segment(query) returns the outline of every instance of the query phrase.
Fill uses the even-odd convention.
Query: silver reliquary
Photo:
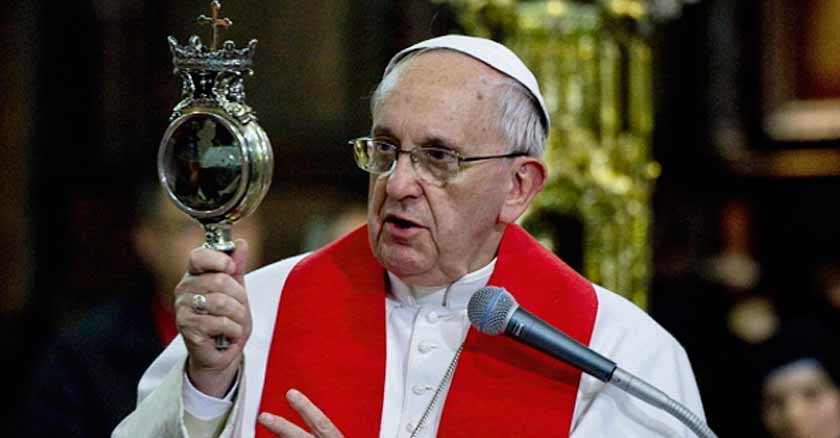
[[[229,253],[233,251],[234,245],[230,237],[230,226],[239,219],[253,212],[267,193],[273,174],[273,153],[268,137],[257,122],[256,114],[245,102],[244,78],[253,74],[252,61],[257,40],[251,40],[245,48],[236,48],[233,41],[226,41],[217,48],[218,32],[232,24],[228,18],[219,18],[220,2],[211,1],[212,17],[201,16],[197,19],[211,27],[211,42],[208,48],[197,35],[192,35],[186,45],[180,45],[174,37],[168,37],[175,73],[182,82],[181,100],[173,109],[169,125],[161,141],[158,156],[158,172],[160,180],[172,200],[178,207],[203,225],[206,233],[206,247]]]
[[[174,72],[182,82],[181,100],[173,109],[169,125],[161,141],[158,156],[158,173],[161,183],[176,206],[201,223],[204,227],[207,247],[230,254],[235,249],[229,229],[233,223],[254,211],[266,194],[271,182],[273,170],[273,153],[268,137],[258,124],[255,113],[245,102],[244,78],[252,74],[252,61],[257,40],[251,40],[246,48],[237,49],[232,41],[225,41],[221,48],[217,47],[219,29],[232,25],[231,20],[217,16],[222,5],[217,1],[211,1],[212,17],[201,16],[198,21],[210,25],[211,41],[209,47],[203,44],[198,36],[191,36],[187,45],[180,45],[173,36],[168,39],[174,66]],[[226,350],[230,344],[228,339],[218,335],[215,340],[217,350]]]

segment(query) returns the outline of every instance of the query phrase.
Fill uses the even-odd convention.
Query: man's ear
[[[547,175],[547,169],[542,161],[532,157],[525,157],[517,160],[517,164],[512,167],[510,177],[510,186],[500,216],[500,221],[504,223],[513,223],[524,213],[532,200],[542,189],[546,181]]]

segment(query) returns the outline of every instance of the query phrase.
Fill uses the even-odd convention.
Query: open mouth
[[[419,227],[420,225],[416,223],[406,219],[396,216],[392,215],[388,215],[385,220],[386,223],[392,224],[401,229],[406,229],[415,227]]]

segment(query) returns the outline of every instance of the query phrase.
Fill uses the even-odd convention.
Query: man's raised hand
[[[340,438],[344,436],[325,414],[301,392],[293,389],[286,393],[287,400],[292,408],[299,413],[312,432],[308,432],[284,418],[268,413],[259,414],[258,421],[271,432],[277,434],[281,438]]]
[[[244,273],[248,251],[247,241],[237,239],[235,252],[230,256],[221,252],[201,247],[194,250],[190,254],[187,272],[175,289],[175,310],[177,327],[183,338],[189,353],[187,372],[194,386],[207,395],[223,397],[232,384],[240,363],[242,350],[252,330],[252,319],[244,283]],[[215,338],[224,335],[230,342],[230,347],[224,350],[216,350]],[[206,297],[205,309],[194,309],[194,297],[197,293]]]

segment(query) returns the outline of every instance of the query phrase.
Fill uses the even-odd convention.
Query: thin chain
[[[418,423],[418,424],[411,434],[410,438],[415,438],[424,426],[426,421],[430,415],[433,407],[443,391],[453,376],[459,357],[463,349],[465,341],[464,341],[456,352],[446,371],[446,372],[441,381],[430,402]]]

